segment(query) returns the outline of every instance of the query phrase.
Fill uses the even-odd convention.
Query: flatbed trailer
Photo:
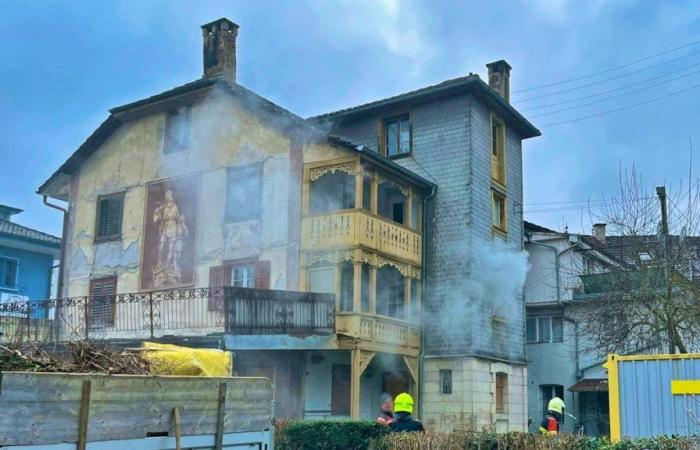
[[[266,378],[232,377],[221,378],[169,376],[112,375],[18,372],[2,372],[0,380],[0,447],[15,450],[127,450],[248,449],[273,450],[273,393],[270,381]]]

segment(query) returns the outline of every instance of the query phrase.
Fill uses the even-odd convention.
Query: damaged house
[[[375,417],[380,394],[409,391],[417,398],[417,414],[433,429],[472,429],[525,430],[527,425],[524,305],[520,288],[498,289],[497,258],[522,253],[522,140],[540,133],[508,103],[510,67],[504,60],[489,65],[489,85],[474,74],[357,107],[303,119],[241,86],[236,80],[236,39],[239,27],[225,18],[204,25],[204,77],[155,96],[112,109],[108,118],[38,190],[41,195],[67,202],[60,288],[55,318],[58,339],[85,338],[129,343],[148,339],[222,348],[234,352],[234,371],[240,375],[269,377],[274,382],[277,418]]]

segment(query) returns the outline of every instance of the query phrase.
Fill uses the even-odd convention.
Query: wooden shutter
[[[255,289],[270,289],[271,264],[269,260],[265,260],[261,261],[258,261],[255,266]]]
[[[98,205],[96,233],[98,238],[106,238],[109,234],[109,198],[103,198],[98,201]]]
[[[123,209],[123,194],[115,194],[98,198],[96,224],[95,230],[97,240],[106,239],[117,238],[121,236]]]
[[[246,166],[233,168],[229,169],[228,186],[227,211],[227,217],[232,220],[249,220],[259,218],[261,209],[261,165],[256,164]]]
[[[89,326],[91,330],[99,329],[103,329],[108,326],[114,326],[117,277],[101,278],[90,281],[90,290],[88,302],[89,310]]]
[[[208,311],[223,311],[223,301],[224,271],[224,265],[220,266],[214,266],[209,268],[209,287],[213,289],[208,299]]]
[[[120,197],[112,197],[109,201],[109,237],[120,236],[121,234],[122,221],[123,197],[119,196]]]

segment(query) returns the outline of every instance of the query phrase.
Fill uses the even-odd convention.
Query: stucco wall
[[[19,260],[18,273],[18,281],[17,290],[8,290],[0,288],[0,292],[8,292],[20,295],[27,296],[32,300],[41,300],[50,298],[50,289],[53,263],[54,259],[53,255],[34,252],[26,250],[4,246],[0,246],[0,257],[5,257],[14,258]]]

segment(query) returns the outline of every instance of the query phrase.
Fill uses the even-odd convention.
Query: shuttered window
[[[124,193],[120,193],[100,196],[99,195],[97,203],[95,234],[95,241],[117,240],[121,238],[123,210]]]
[[[224,292],[220,289],[215,289],[227,286],[242,287],[260,289],[270,289],[271,265],[269,260],[264,260],[260,261],[254,257],[237,260],[225,261],[224,265],[211,267],[209,273],[209,287],[212,288],[211,294],[208,300],[208,311],[224,311]]]
[[[14,258],[4,257],[0,257],[0,288],[15,290],[18,288],[18,272],[19,260]]]
[[[88,325],[90,330],[103,330],[107,327],[114,325],[115,308],[117,281],[117,277],[110,277],[106,278],[96,279],[90,281],[90,292],[88,301],[89,309]]]
[[[168,154],[183,151],[189,147],[190,137],[190,121],[191,111],[189,106],[185,106],[169,111],[166,116],[164,147],[164,153]]]
[[[259,164],[230,168],[228,174],[227,199],[227,212],[226,216],[228,221],[240,221],[256,219],[260,217],[262,200],[261,196],[262,188],[262,166]]]

